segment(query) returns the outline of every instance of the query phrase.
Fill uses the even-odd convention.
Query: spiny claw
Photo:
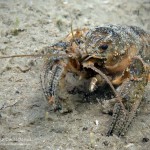
[[[57,87],[59,81],[61,77],[64,70],[64,67],[57,62],[57,63],[47,64],[45,69],[44,74],[45,75],[41,76],[41,81],[43,90],[46,98],[49,104],[53,105],[55,111],[56,108],[58,111],[57,106],[59,102],[56,102],[55,99],[56,94],[55,96],[55,94]]]
[[[127,131],[134,118],[139,107],[141,103],[145,87],[147,85],[148,81],[148,71],[145,67],[143,63],[140,59],[136,57],[136,58],[133,59],[132,63],[129,68],[130,70],[130,79],[126,80],[121,86],[120,89],[120,93],[123,99],[123,103],[127,111],[127,113],[126,114],[122,113],[122,107],[117,102],[114,107],[113,119],[108,132],[108,136],[113,134],[113,133],[119,136],[120,136],[124,135]]]

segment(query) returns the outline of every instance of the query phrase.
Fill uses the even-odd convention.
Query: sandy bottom
[[[139,114],[130,128],[126,136],[119,138],[116,136],[107,137],[106,134],[112,117],[107,114],[102,113],[101,109],[102,109],[101,103],[93,101],[91,97],[88,103],[85,99],[81,91],[77,90],[76,92],[71,88],[70,93],[64,94],[62,91],[62,99],[69,99],[63,105],[69,107],[73,110],[69,113],[55,113],[49,110],[50,108],[44,98],[40,83],[40,75],[44,60],[43,58],[31,58],[12,58],[0,60],[0,150],[19,150],[23,149],[34,150],[80,150],[94,149],[117,150],[148,150],[150,146],[150,95],[148,91],[150,91],[150,85],[147,86],[145,95],[146,105],[141,109]],[[149,0],[102,0],[104,1],[96,0],[71,0],[73,1],[66,0],[28,0],[24,1],[16,0],[11,1],[7,0],[0,0],[0,54],[3,55],[26,54],[41,54],[44,47],[50,45],[63,38],[71,30],[70,28],[71,20],[73,20],[73,28],[93,27],[108,23],[134,25],[138,26],[146,30],[150,30],[150,16],[149,12],[150,8],[150,4]],[[67,83],[72,86],[81,87],[75,77],[73,79],[72,75],[68,74]]]

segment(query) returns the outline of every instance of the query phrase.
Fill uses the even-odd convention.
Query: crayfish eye
[[[108,45],[103,45],[99,46],[99,49],[106,50],[108,47]]]

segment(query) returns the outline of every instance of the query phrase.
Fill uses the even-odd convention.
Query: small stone
[[[83,127],[82,131],[85,131],[89,129],[87,127]]]
[[[143,141],[144,143],[149,141],[149,138],[146,137],[142,139],[142,143]]]
[[[20,93],[17,89],[15,93],[18,94]]]
[[[94,120],[96,121],[94,122],[97,127],[99,125],[99,121],[98,120]]]
[[[107,141],[105,141],[103,142],[104,146],[108,146],[109,144],[109,142]]]

